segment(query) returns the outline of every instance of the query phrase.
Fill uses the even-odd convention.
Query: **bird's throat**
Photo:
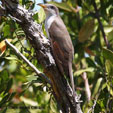
[[[52,24],[55,19],[56,15],[51,15],[53,16],[48,16],[45,21],[45,28],[49,39],[49,35],[48,30]]]

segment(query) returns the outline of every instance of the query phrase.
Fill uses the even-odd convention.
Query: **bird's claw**
[[[81,96],[80,94],[76,96],[75,95],[75,99],[76,103],[80,103],[84,101],[80,100]]]

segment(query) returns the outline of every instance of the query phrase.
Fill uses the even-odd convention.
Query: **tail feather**
[[[74,96],[75,94],[75,87],[74,82],[74,78],[72,70],[72,64],[73,63],[69,62],[69,75],[70,79],[73,92]]]

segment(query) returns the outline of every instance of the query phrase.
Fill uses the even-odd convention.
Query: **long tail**
[[[69,62],[69,75],[70,79],[73,92],[73,95],[75,95],[75,87],[74,82],[74,78],[72,70],[72,62]]]

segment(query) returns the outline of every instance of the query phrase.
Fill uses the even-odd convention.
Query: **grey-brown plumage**
[[[58,67],[60,71],[63,75],[65,74],[66,76],[70,78],[73,91],[74,92],[75,92],[74,85],[73,75],[72,70],[72,63],[74,54],[74,50],[71,39],[66,27],[63,22],[59,15],[59,12],[57,7],[53,5],[49,4],[40,4],[40,6],[42,6],[44,8],[46,15],[45,25],[46,31],[51,42],[53,54],[54,56],[54,58]]]
[[[60,70],[63,74],[65,71],[65,73],[69,78],[69,64],[70,62],[72,66],[73,54],[74,51],[70,37],[68,33],[64,24],[58,24],[63,22],[62,21],[59,17],[56,17],[52,24],[48,30],[51,40],[53,52],[55,59],[57,63],[60,68]]]

